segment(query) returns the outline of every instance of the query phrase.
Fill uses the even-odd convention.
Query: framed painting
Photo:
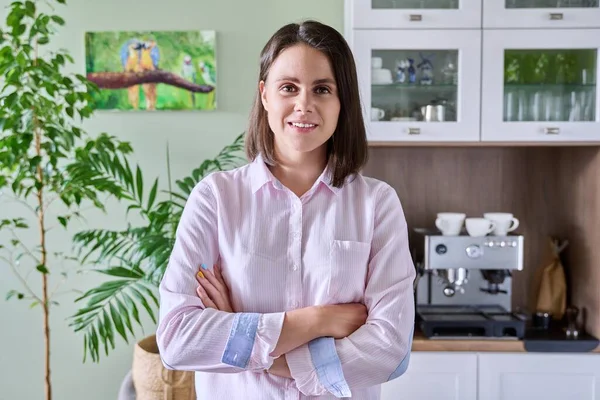
[[[203,30],[198,31],[98,32],[85,32],[86,76],[101,89],[93,95],[95,110],[216,110],[216,82],[215,31]]]

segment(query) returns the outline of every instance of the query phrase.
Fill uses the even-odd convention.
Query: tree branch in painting
[[[178,75],[167,71],[159,70],[154,70],[135,73],[133,72],[100,72],[87,74],[87,79],[93,82],[101,89],[121,89],[141,84],[152,83],[162,83],[180,88],[197,93],[209,93],[213,91],[215,87],[208,85],[199,85],[184,79]]]

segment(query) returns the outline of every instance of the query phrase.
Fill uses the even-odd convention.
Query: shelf
[[[546,83],[536,84],[519,84],[511,83],[509,84],[504,84],[504,89],[519,89],[530,90],[534,89],[553,90],[557,89],[566,90],[573,90],[592,89],[596,89],[596,84],[550,84]]]
[[[389,84],[371,84],[372,89],[383,89],[398,90],[402,89],[405,90],[426,91],[430,91],[449,90],[456,91],[458,87],[457,85],[447,84],[442,84],[424,85],[418,84],[396,83]]]

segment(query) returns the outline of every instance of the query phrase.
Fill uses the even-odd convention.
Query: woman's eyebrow
[[[327,84],[335,85],[335,80],[334,80],[330,78],[321,78],[323,79],[318,79],[314,81],[313,80],[313,85],[328,83]],[[300,83],[300,82],[297,78],[289,76],[284,76],[276,80],[276,82],[287,81],[295,83]]]

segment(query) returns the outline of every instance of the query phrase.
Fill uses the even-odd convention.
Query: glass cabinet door
[[[364,115],[369,140],[373,142],[382,141],[479,141],[480,55],[481,31],[456,30],[452,31],[421,31],[417,34],[407,31],[381,30],[377,31],[359,31],[354,34],[354,50],[357,64]]]
[[[492,141],[600,141],[597,82],[598,76],[598,48],[600,44],[600,34],[584,30],[539,30],[528,32],[526,37],[524,31],[490,31],[484,33],[485,46],[484,51],[483,80],[482,139]]]
[[[595,28],[600,27],[600,7],[599,0],[485,0],[483,23],[484,28]]]
[[[406,28],[419,28],[423,29],[436,28],[481,28],[481,0],[347,0],[345,5],[351,14],[352,28],[357,29]]]

